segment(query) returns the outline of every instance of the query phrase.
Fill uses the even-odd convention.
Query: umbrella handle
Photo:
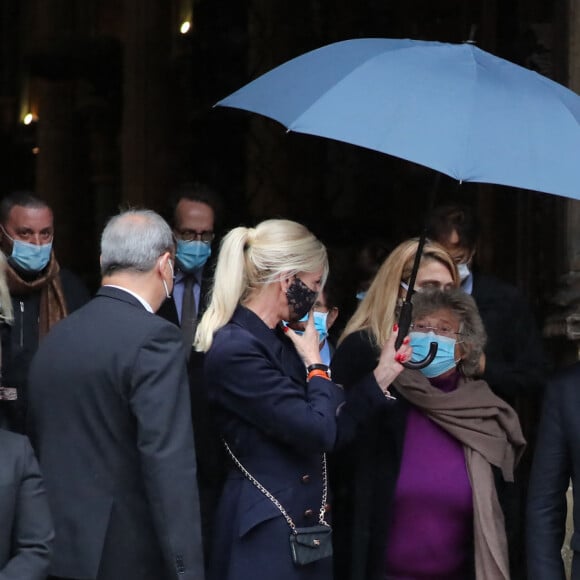
[[[412,316],[412,303],[405,301],[402,306],[398,321],[399,327],[399,332],[395,344],[395,348],[398,349],[402,344],[405,337],[408,333],[411,324]],[[410,361],[402,363],[405,368],[416,370],[424,368],[430,364],[435,358],[438,348],[437,342],[431,342],[430,345],[429,351],[424,359],[420,361]]]
[[[401,364],[406,368],[416,370],[424,368],[430,364],[434,359],[436,355],[438,348],[437,342],[431,342],[428,354],[423,360],[419,361],[410,361]]]

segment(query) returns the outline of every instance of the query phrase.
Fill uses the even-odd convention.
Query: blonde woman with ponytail
[[[295,529],[330,524],[330,513],[325,512],[330,496],[325,480],[326,468],[325,454],[353,436],[356,429],[376,408],[388,403],[388,386],[403,369],[401,363],[412,355],[406,343],[396,353],[393,339],[386,344],[372,373],[345,399],[343,390],[331,381],[329,369],[321,363],[317,332],[310,314],[304,334],[298,335],[283,323],[297,321],[310,312],[327,276],[328,266],[326,250],[322,243],[302,225],[288,220],[273,219],[262,222],[255,228],[238,227],[228,233],[222,243],[216,269],[211,301],[198,327],[195,344],[197,349],[206,353],[204,369],[209,398],[218,430],[233,455],[217,511],[208,580],[245,580],[268,579],[285,580],[332,580],[332,558],[328,554],[307,564],[300,563],[291,555]]]

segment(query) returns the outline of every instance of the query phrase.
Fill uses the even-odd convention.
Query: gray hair
[[[158,258],[166,252],[174,253],[175,249],[174,240],[170,227],[161,216],[151,210],[138,210],[132,209],[120,213],[109,220],[102,234],[101,241],[101,274],[105,276],[115,272],[128,270],[138,272],[147,272],[153,269]]]
[[[476,303],[471,296],[460,289],[441,290],[437,289],[428,289],[413,294],[413,320],[423,318],[443,309],[451,311],[460,320],[460,330],[461,336],[457,338],[461,343],[465,356],[461,363],[463,374],[467,377],[473,377],[478,373],[481,357],[483,353],[487,338],[485,330]]]

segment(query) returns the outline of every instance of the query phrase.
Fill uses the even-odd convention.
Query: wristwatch
[[[331,373],[330,368],[328,365],[321,363],[316,363],[309,365],[306,370],[307,370],[307,376],[311,371],[318,370],[322,371],[327,374],[327,375],[330,380],[331,376]]]

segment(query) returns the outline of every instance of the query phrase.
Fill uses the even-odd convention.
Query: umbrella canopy
[[[450,44],[426,41],[370,38],[338,42],[304,54],[268,72],[216,104],[247,110],[275,119],[292,131],[335,139],[399,157],[429,167],[461,181],[492,183],[556,194],[580,200],[580,96],[550,79],[490,54],[470,44]]]

